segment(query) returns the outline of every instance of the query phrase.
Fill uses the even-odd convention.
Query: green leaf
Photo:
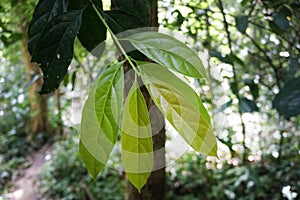
[[[280,8],[279,13],[287,17],[287,16],[291,16],[294,14],[290,11],[292,10],[286,5],[284,5]],[[292,5],[290,5],[291,7],[292,9]]]
[[[247,3],[251,0],[242,0],[241,5],[243,6],[247,5]]]
[[[106,32],[107,32],[106,28],[102,22],[93,8],[91,3],[89,1],[83,0],[73,0],[69,7],[69,10],[83,10],[81,27],[80,28],[78,35],[79,40],[84,47],[90,52],[101,43],[106,40]],[[96,0],[97,1],[93,1],[99,10],[102,10],[102,1]]]
[[[232,65],[233,65],[233,61],[237,59],[239,58],[236,55],[235,57],[230,55],[226,55],[225,57],[223,56],[222,55],[219,51],[215,50],[210,50],[209,52],[210,56],[217,58],[218,60],[224,63],[226,63]],[[238,60],[237,62],[239,62]]]
[[[88,171],[94,179],[95,180],[100,172],[104,169],[105,165],[105,164],[101,162],[91,154],[88,150],[85,145],[84,146],[82,142],[80,139],[79,146],[79,150],[81,158],[87,168]]]
[[[176,13],[177,15],[177,17],[176,26],[180,28],[183,23],[185,19],[179,10],[176,10],[172,12],[172,14]]]
[[[236,18],[235,16],[236,26],[239,32],[240,31],[241,33],[245,33],[248,26],[248,17],[246,16],[237,16]]]
[[[75,87],[75,83],[77,76],[77,71],[73,72],[71,79],[72,87],[71,91],[73,91]]]
[[[128,179],[138,190],[140,192],[142,187],[145,185],[151,173],[153,166],[153,153],[152,134],[150,120],[145,100],[141,92],[138,87],[138,83],[135,81],[130,90],[124,106],[124,109],[122,121],[122,134],[121,138],[122,142],[122,160]]]
[[[276,96],[274,100],[273,101],[273,107],[277,109],[277,111],[287,119],[293,116],[296,116],[300,114],[300,86],[299,88],[300,82],[300,77],[296,78],[294,78],[286,83],[285,85]]]
[[[220,106],[220,109],[219,107],[218,112],[223,112],[224,110],[232,105],[233,101],[231,98],[229,101]]]
[[[167,67],[180,73],[191,77],[200,78],[202,77],[205,78],[207,77],[205,69],[200,59],[197,54],[183,43],[170,36],[161,33],[153,32],[143,32],[131,36],[127,39],[133,44],[133,46],[154,61],[165,67]]]
[[[210,117],[206,109],[203,105],[199,97],[194,90],[178,78],[167,69],[159,65],[152,63],[138,63],[142,79],[155,103],[167,119],[190,146],[194,148],[198,152],[207,155],[217,156],[217,145],[215,137],[213,133],[210,121]]]
[[[127,30],[144,27],[143,21],[142,23],[140,19],[135,16],[121,10],[109,10],[111,11],[106,11],[102,12],[102,14],[105,20],[115,35],[116,34],[121,33],[124,38],[124,34],[128,34],[126,35],[127,37],[129,33],[131,35],[133,34],[127,31]],[[121,41],[122,46],[130,57],[135,59],[138,60],[145,60],[146,58],[142,53],[136,50],[133,51],[131,50],[135,48],[127,41]]]
[[[289,22],[286,16],[280,13],[275,13],[271,16],[273,16],[273,19],[276,26],[283,31],[286,31],[290,26]]]
[[[272,31],[277,34],[281,34],[285,32],[279,28],[275,23],[274,21],[269,21],[269,26]]]
[[[150,22],[150,1],[148,0],[112,0],[111,2],[113,6],[112,7],[116,10],[125,11],[123,12],[129,13],[134,16],[139,20],[143,27],[148,27]]]
[[[243,67],[246,67],[245,63],[237,56],[233,54],[231,55],[229,55],[229,56],[232,61],[232,62],[236,62],[237,63]]]
[[[119,127],[119,123],[121,115],[123,95],[123,72],[122,63],[116,63],[118,64],[113,64],[104,71],[101,75],[97,84],[95,95],[95,110],[98,122],[100,127],[103,131],[106,136],[112,143],[116,143]]]
[[[69,0],[40,0],[35,8],[35,10],[33,14],[33,17],[29,25],[28,34],[28,49],[31,55],[33,53],[41,35],[47,24],[52,18],[67,11],[68,1]]]
[[[232,93],[236,95],[237,97],[239,93],[238,84],[237,82],[233,82],[229,84],[231,85],[230,86]]]
[[[44,77],[44,83],[42,87],[41,94],[48,93],[58,88],[59,84],[63,80],[73,56],[74,49],[73,44],[81,23],[82,11],[72,11],[57,16],[51,19],[46,26],[43,31],[36,46],[35,50],[32,55],[32,62],[37,62],[40,66],[43,72]]]
[[[290,65],[286,80],[287,81],[289,81],[294,78],[297,72],[300,68],[299,69],[300,64],[299,66],[300,63],[298,62],[298,58],[294,56],[291,56],[290,59]]]
[[[244,97],[243,97],[239,99],[239,108],[242,113],[244,113],[258,111],[258,108],[255,102],[255,101],[250,100]]]
[[[81,145],[80,154],[87,157],[86,158],[82,158],[89,172],[95,179],[105,164],[108,160],[115,143],[118,131],[119,118],[115,117],[120,115],[121,111],[121,107],[123,91],[123,85],[123,81],[119,75],[123,71],[119,64],[115,64],[106,69],[103,73],[97,80],[91,91],[83,109],[80,136]],[[106,87],[117,82],[117,87],[113,86],[110,86],[110,91],[101,91],[101,87],[108,88]],[[104,109],[104,113],[103,113],[96,115],[96,106],[102,107]],[[95,97],[104,94],[99,99]],[[120,82],[115,80],[120,77]],[[108,109],[112,109],[107,113],[105,113]],[[111,112],[115,112],[112,118]],[[114,82],[110,81],[113,76]]]
[[[219,59],[220,61],[224,58],[220,52],[216,50],[209,50],[209,53],[211,57],[214,57]]]

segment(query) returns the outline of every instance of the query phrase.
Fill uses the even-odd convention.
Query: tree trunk
[[[40,90],[43,82],[41,77],[40,77],[30,85],[28,90],[30,103],[30,132],[27,137],[27,141],[32,142],[35,138],[36,134],[40,132],[49,133],[51,130],[51,128],[48,117],[48,109],[47,105],[48,95],[41,95],[38,93]],[[27,81],[31,81],[33,77],[37,75],[41,75],[41,71],[38,65],[31,62],[31,57],[27,47],[27,32],[29,23],[28,19],[24,14],[24,10],[22,10],[23,5],[25,1],[23,0],[19,0],[18,5],[14,7],[16,16],[19,16],[17,24],[19,32],[22,36],[21,43],[21,48],[23,60],[27,78]]]
[[[55,102],[57,113],[57,127],[58,133],[62,136],[64,132],[63,127],[64,125],[62,119],[62,111],[60,99],[61,93],[60,89],[58,88],[55,92]]]
[[[152,119],[151,124],[153,133],[152,140],[153,138],[154,160],[154,169],[159,169],[152,172],[146,184],[142,189],[140,194],[134,186],[128,181],[127,182],[126,192],[125,197],[126,200],[165,200],[165,187],[166,183],[165,166],[165,150],[164,150],[166,138],[164,126],[164,118],[157,108],[152,114],[154,115],[156,119]],[[157,1],[153,0],[152,2],[150,24],[151,27],[158,27],[157,8]],[[149,110],[153,104],[153,101],[144,85],[141,90],[146,101]],[[163,128],[156,134],[156,129],[162,126]]]
[[[42,132],[49,133],[50,129],[50,124],[48,118],[48,110],[47,103],[48,95],[39,95],[38,92],[41,88],[42,83],[42,79],[40,78],[34,82],[30,85],[28,90],[29,94],[30,106],[30,132],[27,137],[27,141],[31,142],[34,140],[37,133]],[[28,82],[29,81],[35,76],[41,74],[40,68],[35,64],[31,63],[31,57],[28,51],[27,46],[27,37],[23,36],[21,43],[22,54],[26,72]],[[25,31],[24,32],[20,32],[24,35]],[[25,29],[21,29],[21,31],[22,31]]]

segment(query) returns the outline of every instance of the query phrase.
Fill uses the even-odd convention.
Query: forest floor
[[[5,198],[11,200],[41,200],[43,199],[40,194],[38,189],[37,182],[43,165],[46,161],[45,157],[50,153],[53,148],[54,147],[50,144],[46,144],[45,146],[40,149],[40,150],[29,157],[29,162],[30,160],[31,164],[29,168],[23,169],[21,170],[19,178],[12,182],[13,186],[10,194],[5,195]]]

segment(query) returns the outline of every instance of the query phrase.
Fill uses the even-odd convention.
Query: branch
[[[270,65],[273,70],[275,75],[276,83],[279,89],[281,88],[280,82],[280,78],[278,74],[278,70],[276,66],[273,64],[272,59],[268,56],[266,51],[259,46],[259,45],[249,34],[245,33],[245,35],[249,38],[256,48],[258,48],[262,53],[263,51],[264,57],[265,55],[266,60]]]
[[[222,14],[223,18],[224,25],[227,36],[228,44],[230,50],[230,54],[231,56],[233,55],[232,46],[232,41],[229,29],[229,25],[227,21],[225,11],[224,13],[224,8],[223,4],[221,0],[218,0],[219,6],[219,8]],[[243,138],[243,146],[244,150],[243,157],[243,162],[247,161],[246,160],[247,152],[247,147],[245,143],[246,133],[246,127],[242,117],[242,113],[240,109],[237,110],[239,110],[239,114],[241,122]],[[232,65],[232,66],[234,82],[237,84],[238,82],[236,70],[233,62]],[[239,94],[238,92],[235,94],[240,103],[240,99],[241,99]]]

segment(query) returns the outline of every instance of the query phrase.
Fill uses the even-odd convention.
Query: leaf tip
[[[216,143],[212,149],[207,155],[208,156],[212,156],[217,158],[218,160],[219,158],[219,157],[217,153],[218,148],[217,143]]]

